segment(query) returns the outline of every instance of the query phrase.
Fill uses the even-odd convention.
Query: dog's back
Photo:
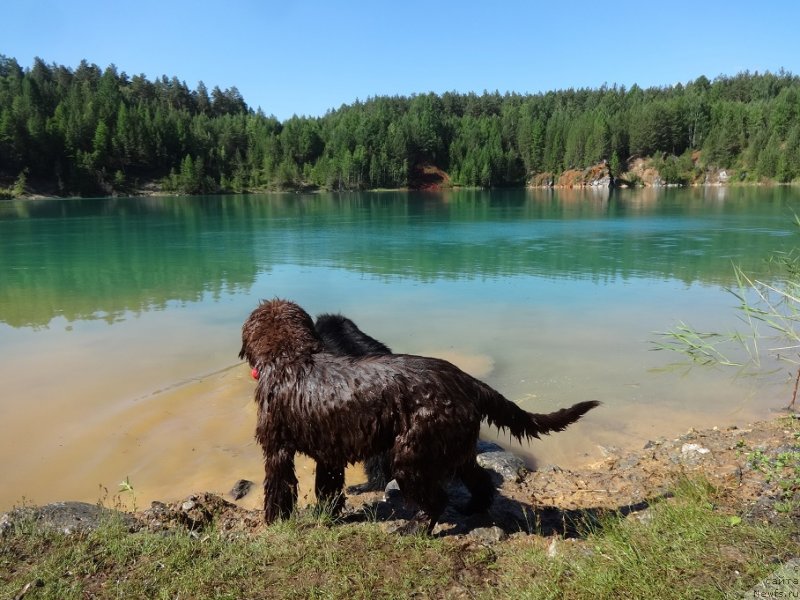
[[[358,357],[374,354],[391,354],[391,350],[384,344],[361,331],[352,320],[338,314],[322,314],[317,317],[315,324],[315,330],[323,342],[327,351],[334,354]]]

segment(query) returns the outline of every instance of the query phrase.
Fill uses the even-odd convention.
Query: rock
[[[145,521],[145,525],[152,530],[158,530],[163,528],[164,524],[170,521],[171,515],[169,508],[165,503],[158,501],[152,501],[150,508],[143,511],[142,515]]]
[[[14,526],[14,523],[9,513],[4,513],[0,518],[0,539],[12,530]]]
[[[780,525],[785,519],[790,518],[776,510],[775,505],[777,497],[770,494],[768,486],[765,486],[763,493],[748,509],[747,516],[751,521],[759,522],[763,524]]]
[[[537,469],[537,473],[561,473],[563,470],[558,465],[549,464]]]
[[[677,462],[681,462],[690,465],[695,465],[707,457],[711,455],[711,451],[707,448],[701,446],[695,443],[685,443],[681,446],[680,455]]]
[[[496,525],[491,527],[482,527],[474,529],[468,534],[470,538],[472,538],[477,542],[484,545],[492,545],[508,538],[508,533]]]
[[[385,529],[387,533],[408,536],[423,535],[427,532],[428,524],[428,519],[423,513],[418,513],[411,518],[399,520],[388,525]]]
[[[15,597],[14,595],[14,600],[22,600],[29,591],[33,588],[42,588],[45,584],[44,580],[38,578],[33,581],[25,584],[20,591]]]
[[[601,455],[605,458],[610,458],[619,455],[619,448],[612,446],[607,446],[597,445],[597,447],[600,451]]]
[[[495,472],[505,481],[514,483],[518,483],[522,481],[528,471],[524,461],[519,457],[512,453],[504,451],[494,451],[478,454],[477,459],[478,464],[484,468]]]
[[[249,511],[241,508],[217,495],[210,493],[192,494],[183,500],[168,504],[156,501],[152,502],[150,507],[139,514],[141,525],[152,531],[169,531],[177,529],[185,529],[191,532],[200,532],[216,521],[221,530],[235,529],[240,526],[246,528],[251,528],[255,522],[259,522],[262,516],[256,511]]]
[[[593,187],[610,188],[614,187],[614,179],[610,175],[606,175],[591,181],[589,185]]]
[[[191,496],[181,503],[177,516],[178,520],[191,531],[195,531],[202,530],[213,522],[214,513],[213,507],[209,506],[207,502],[202,502],[198,496]]]
[[[627,519],[635,520],[645,525],[647,525],[651,523],[653,519],[653,513],[650,507],[644,509],[631,512],[626,516],[626,520]]]
[[[232,488],[229,493],[233,498],[234,500],[238,500],[247,495],[251,490],[254,484],[251,480],[241,479],[236,482]]]
[[[685,455],[694,453],[701,454],[706,454],[710,453],[710,450],[701,446],[698,444],[694,444],[684,443],[681,448],[681,453]]]
[[[717,468],[714,474],[717,478],[730,480],[736,484],[741,484],[743,474],[742,469],[738,464],[732,463],[731,464],[723,465]]]
[[[481,454],[491,452],[503,452],[504,450],[501,446],[491,441],[479,440],[476,445],[477,454]]]
[[[617,469],[623,470],[627,470],[632,468],[636,466],[640,461],[639,457],[635,455],[629,455],[616,462],[615,467]]]
[[[384,495],[383,500],[391,505],[395,505],[403,502],[402,493],[396,480],[392,479],[386,486],[384,490]]]

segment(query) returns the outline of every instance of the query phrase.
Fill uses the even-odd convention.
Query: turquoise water
[[[20,468],[32,472],[13,480],[17,500],[58,447],[75,448],[72,460],[85,460],[79,439],[88,432],[104,429],[125,437],[125,423],[112,420],[138,402],[191,382],[203,381],[236,364],[241,323],[261,298],[282,297],[297,301],[312,314],[341,311],[398,352],[444,355],[530,409],[545,411],[590,397],[605,402],[575,433],[559,434],[536,446],[520,448],[533,463],[593,459],[598,445],[635,445],[655,435],[670,434],[687,425],[724,425],[762,416],[787,403],[790,387],[784,371],[769,378],[738,378],[720,370],[668,368],[680,356],[650,351],[655,334],[684,320],[702,329],[727,329],[739,324],[734,300],[724,288],[733,283],[733,264],[767,278],[769,256],[797,244],[793,213],[800,212],[800,193],[793,187],[677,190],[444,192],[35,200],[0,202],[0,439],[0,462],[13,463],[23,440],[39,460],[28,459]],[[136,444],[156,447],[165,436],[173,443],[195,444],[197,433],[158,429],[162,438],[140,435]],[[149,401],[154,429],[171,409]],[[211,419],[201,406],[194,417]],[[213,435],[225,440],[224,426]],[[102,463],[102,449],[92,453]]]
[[[792,211],[798,200],[795,189],[747,189],[619,191],[610,198],[586,192],[455,192],[443,195],[395,193],[338,195],[54,200],[0,203],[0,265],[4,278],[0,299],[0,321],[13,327],[41,327],[60,315],[71,321],[164,309],[169,302],[205,302],[204,294],[247,296],[263,277],[279,266],[312,267],[371,277],[377,286],[434,283],[453,280],[493,282],[515,278],[585,281],[601,286],[636,280],[710,284],[730,283],[732,261],[756,269],[770,252],[787,244],[792,232]]]

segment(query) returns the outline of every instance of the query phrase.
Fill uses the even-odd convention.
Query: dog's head
[[[313,319],[298,305],[290,301],[278,299],[261,302],[245,321],[242,328],[242,346],[238,358],[246,359],[251,366],[257,368],[268,362],[282,357],[290,358],[322,351],[322,344],[314,329]]]

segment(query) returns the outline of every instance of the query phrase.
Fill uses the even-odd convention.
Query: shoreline
[[[82,437],[77,449],[61,448],[73,455],[73,460],[91,460],[73,466],[70,481],[64,483],[68,499],[90,503],[126,500],[175,502],[189,492],[201,490],[222,496],[240,478],[260,482],[263,467],[260,450],[252,439],[255,415],[249,369],[237,362],[182,378],[149,391],[134,394],[94,434]],[[611,455],[633,454],[648,441],[672,435],[676,430],[743,427],[748,423],[786,413],[775,404],[756,411],[748,410],[743,414],[684,414],[665,407],[647,406],[626,409],[622,427],[618,415],[597,412],[592,421],[577,425],[553,436],[545,436],[534,445],[516,443],[502,432],[482,424],[480,440],[498,445],[524,462],[530,472],[554,470],[574,473],[589,469]],[[65,499],[48,485],[39,486],[36,479],[12,483],[0,512],[26,502],[41,505]],[[302,505],[313,502],[314,461],[300,454],[295,461]],[[445,359],[482,378],[490,367],[477,357],[429,350],[429,355]],[[203,431],[204,444],[178,435],[160,444],[153,438],[167,432],[179,432],[186,428]],[[366,480],[359,464],[347,468],[347,486],[362,483]],[[82,449],[105,445],[115,443],[115,450],[100,458]],[[182,419],[198,401],[208,413],[202,418]],[[252,509],[262,501],[251,493],[236,504],[241,508]],[[124,426],[126,443],[121,445],[103,433],[116,430]],[[136,494],[123,494],[115,487],[128,476]],[[515,401],[528,410],[537,410],[532,398],[516,397]],[[223,421],[228,424],[220,433],[214,424]],[[169,406],[165,414],[160,406]],[[140,444],[146,438],[153,443]]]
[[[513,533],[533,534],[524,523],[533,515],[546,516],[550,534],[567,535],[565,516],[603,511],[643,514],[654,500],[668,496],[680,480],[698,478],[706,481],[722,493],[730,509],[741,513],[755,522],[773,524],[800,517],[800,485],[787,489],[779,484],[780,468],[794,468],[800,475],[800,413],[784,412],[770,419],[738,427],[691,430],[673,437],[650,440],[639,450],[623,451],[609,447],[601,461],[570,469],[552,465],[514,475],[488,469],[497,483],[498,493],[488,514],[464,516],[454,506],[463,500],[463,490],[450,488],[451,503],[435,533],[440,536],[464,536],[487,527],[498,528],[504,532],[502,539]],[[219,521],[226,531],[255,533],[264,529],[260,509],[244,507],[227,494],[196,491],[173,502],[153,501],[149,508],[104,507],[102,503],[58,502],[35,506],[14,507],[0,517],[0,535],[24,515],[34,515],[50,527],[66,532],[96,527],[109,509],[132,523],[132,529],[157,531],[179,529]],[[344,521],[360,521],[365,510],[374,512],[381,527],[392,532],[414,516],[407,507],[385,500],[383,491],[360,494],[348,494]]]
[[[243,195],[244,196],[274,194],[288,195],[315,194],[389,193],[406,192],[438,193],[452,191],[488,191],[501,189],[558,190],[576,190],[580,189],[598,191],[630,190],[688,188],[733,188],[800,187],[800,181],[783,182],[773,181],[731,181],[723,182],[647,184],[635,185],[594,185],[590,182],[567,184],[540,185],[529,183],[513,186],[493,187],[489,188],[452,185],[437,187],[416,187],[382,188],[355,190],[337,190],[303,186],[295,188],[276,190],[271,189],[257,190],[248,190],[239,192],[220,190],[199,194],[188,194],[160,189],[154,189],[155,186],[146,186],[134,189],[127,193],[114,192],[107,196],[88,196],[47,194],[35,191],[19,196],[14,196],[6,198],[0,197],[0,201],[5,200],[59,200],[110,198],[185,197]]]

